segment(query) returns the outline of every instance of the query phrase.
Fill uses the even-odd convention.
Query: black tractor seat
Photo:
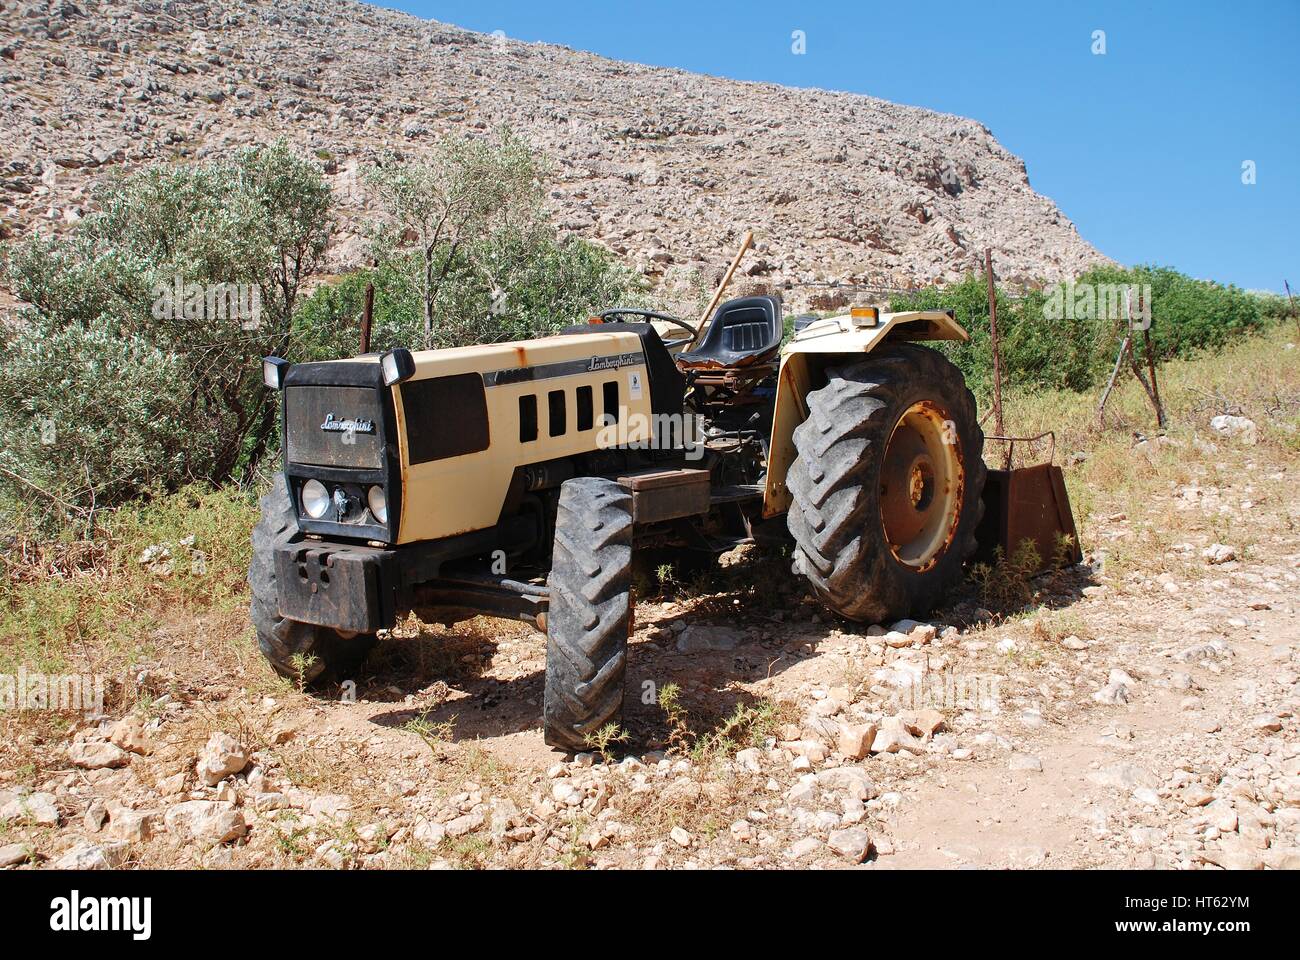
[[[676,356],[677,365],[684,370],[748,367],[768,359],[779,350],[783,335],[781,299],[775,296],[752,296],[725,301],[716,311],[701,343],[696,349]]]

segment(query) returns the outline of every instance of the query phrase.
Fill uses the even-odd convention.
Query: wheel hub
[[[947,549],[955,533],[963,496],[963,474],[959,440],[953,423],[942,409],[930,401],[921,401],[908,408],[898,420],[887,443],[881,470],[880,503],[882,526],[892,553],[899,562],[920,572],[932,566]]]

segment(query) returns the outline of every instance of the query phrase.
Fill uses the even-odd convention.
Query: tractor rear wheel
[[[559,499],[551,570],[548,578],[547,649],[544,703],[544,737],[549,745],[573,752],[589,749],[588,738],[621,716],[631,616],[632,501],[631,494],[613,480],[581,476],[563,483]]]
[[[252,533],[253,554],[248,576],[252,597],[250,615],[256,631],[260,651],[277,673],[294,681],[308,684],[332,678],[341,681],[353,677],[377,639],[372,635],[346,635],[334,630],[281,617],[278,611],[275,550],[295,536],[298,530],[293,501],[282,476],[277,476],[271,491],[260,500],[261,518]]]
[[[798,456],[788,472],[787,485],[793,500],[786,522],[795,541],[794,572],[803,574],[826,605],[848,619],[872,623],[925,614],[961,578],[964,563],[975,551],[985,472],[982,456],[983,439],[973,398],[957,368],[936,351],[910,344],[893,344],[881,348],[864,361],[827,370],[827,385],[808,394],[809,417],[793,433]]]

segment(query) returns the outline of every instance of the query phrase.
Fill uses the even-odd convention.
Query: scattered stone
[[[61,820],[56,800],[53,794],[43,792],[19,794],[0,807],[0,821],[12,821],[41,826],[57,826]]]
[[[876,788],[872,780],[865,770],[855,766],[844,766],[823,770],[815,775],[815,783],[818,788],[834,793],[841,793],[853,798],[864,801],[876,796]]]
[[[860,863],[866,859],[871,849],[871,843],[867,830],[857,827],[838,829],[830,832],[827,843],[831,850],[853,862]]]
[[[762,755],[761,751],[757,748],[750,747],[739,751],[736,755],[736,760],[744,770],[754,773],[760,773],[762,769],[761,761]]]
[[[75,741],[68,747],[68,759],[76,766],[90,770],[121,767],[130,762],[130,754],[115,744],[99,741]]]
[[[1210,428],[1218,435],[1228,438],[1238,438],[1243,445],[1252,446],[1257,442],[1257,426],[1253,421],[1246,417],[1230,415],[1219,415],[1212,418],[1210,422]]]
[[[1237,555],[1234,547],[1219,543],[1215,543],[1202,551],[1202,556],[1210,565],[1220,565],[1235,560]]]
[[[837,749],[839,753],[846,758],[856,760],[864,759],[869,756],[878,731],[876,724],[840,724]]]
[[[713,651],[731,651],[741,644],[744,636],[740,631],[727,627],[693,623],[686,627],[678,637],[676,643],[676,648],[679,653],[699,653]]]
[[[212,735],[199,755],[196,765],[196,774],[202,782],[213,787],[226,777],[242,772],[249,763],[248,750],[229,734],[219,732]]]
[[[804,837],[793,844],[786,854],[788,858],[796,861],[806,859],[818,853],[823,847],[822,841],[815,837]]]
[[[81,843],[75,846],[53,862],[52,866],[56,869],[65,870],[98,870],[117,869],[126,861],[128,844],[122,841],[112,841],[102,844]]]
[[[194,800],[178,804],[165,811],[163,819],[167,830],[178,837],[205,843],[227,843],[245,835],[247,828],[243,815],[229,804],[216,801]]]
[[[680,826],[672,827],[669,835],[670,839],[680,847],[687,848],[691,846],[692,841],[692,837],[690,833]]]
[[[135,754],[146,755],[152,752],[152,745],[144,729],[143,719],[133,714],[119,721],[111,728],[109,736],[110,742],[124,750]]]
[[[31,855],[30,848],[19,842],[0,846],[0,868],[15,866],[28,861]]]

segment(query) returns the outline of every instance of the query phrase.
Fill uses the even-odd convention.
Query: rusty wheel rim
[[[892,553],[898,562],[919,572],[933,566],[948,548],[955,532],[962,498],[963,474],[955,424],[940,407],[930,401],[920,401],[907,409],[897,421],[886,446],[880,477],[880,509],[883,531]]]

